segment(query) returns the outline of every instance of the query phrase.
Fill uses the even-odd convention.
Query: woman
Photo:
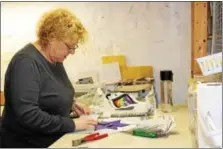
[[[70,81],[65,71],[63,64],[64,59],[70,54],[73,54],[78,46],[78,43],[82,41],[86,34],[86,30],[77,18],[70,12],[64,9],[55,9],[44,14],[40,20],[37,30],[37,34],[38,40],[28,44],[15,54],[8,67],[5,77],[5,84],[4,88],[5,94],[5,106],[3,116],[1,131],[1,147],[17,147],[21,148],[26,147],[39,147],[44,148],[50,145],[66,133],[92,128],[97,124],[97,121],[87,118],[81,118],[80,116],[84,114],[89,114],[90,110],[80,104],[76,103],[73,104],[74,90]],[[72,108],[80,118],[72,120],[69,116]]]

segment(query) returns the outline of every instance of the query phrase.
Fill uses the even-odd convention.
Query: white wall
[[[154,68],[154,73],[156,81],[156,89],[159,94],[159,71],[162,69],[170,69],[174,72],[173,93],[173,97],[176,103],[184,103],[187,93],[187,81],[190,76],[191,30],[191,13],[190,2],[58,2],[35,2],[20,2],[14,3],[10,3],[2,3],[1,13],[1,25],[2,29],[1,34],[1,83],[4,78],[4,73],[11,56],[25,44],[30,41],[35,40],[35,28],[36,22],[43,11],[60,6],[68,8],[74,12],[81,20],[89,32],[90,37],[88,42],[79,49],[74,56],[70,56],[65,62],[65,66],[72,81],[77,80],[78,72],[90,70],[98,70],[100,67],[102,55],[123,54],[126,56],[128,65],[152,65]]]

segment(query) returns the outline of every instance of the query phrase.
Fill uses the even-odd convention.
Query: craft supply
[[[128,106],[128,107],[117,109],[114,110],[121,110],[119,111],[126,110],[133,110],[134,108],[134,106]]]
[[[129,96],[131,95],[120,93],[116,93],[114,94],[107,94],[106,97],[109,101],[112,106],[116,109],[125,109],[129,107],[135,107],[132,105],[137,103],[138,102],[131,97]]]
[[[125,133],[132,132],[132,130],[137,126],[133,124],[129,124],[128,126],[123,127],[119,127],[116,129],[101,129],[94,132],[100,132],[98,133],[105,134],[105,133],[108,134],[112,134],[122,132],[127,132]]]
[[[111,114],[111,117],[135,117],[144,116],[148,115],[148,112],[143,112],[137,113],[139,112],[129,111],[131,112],[119,113],[115,113]]]
[[[98,140],[104,138],[108,136],[108,134],[93,133],[93,134],[88,135],[83,138],[75,140],[72,141],[72,146],[77,146],[82,144],[83,143],[90,141]]]
[[[152,119],[144,120],[140,123],[138,123],[136,128],[134,129],[144,130],[142,131],[150,132],[154,132],[158,135],[156,136],[159,137],[167,135],[176,125],[174,121],[173,117],[169,116],[158,116],[160,117],[156,117]]]
[[[133,134],[134,136],[138,136],[152,138],[157,138],[158,136],[156,132],[150,131],[143,129],[133,129]]]
[[[150,111],[146,112],[136,112],[132,110],[127,111],[127,109],[125,113],[125,111],[118,111],[111,113],[107,113],[105,112],[100,115],[99,114],[99,119],[111,118],[115,118],[128,117],[136,117],[149,116],[153,116]]]
[[[102,121],[98,123],[98,124],[95,128],[95,130],[106,129],[113,129],[117,130],[119,126],[120,127],[124,127],[129,125],[127,124],[121,123],[121,121],[120,120],[117,120],[113,121],[109,121],[105,122],[107,121]]]

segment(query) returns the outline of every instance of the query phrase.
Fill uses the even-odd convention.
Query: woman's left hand
[[[86,106],[80,103],[75,103],[73,104],[73,108],[74,112],[78,115],[76,116],[87,115],[91,114],[91,112],[90,108],[89,108]]]

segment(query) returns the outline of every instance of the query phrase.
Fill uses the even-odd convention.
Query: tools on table
[[[93,134],[88,135],[83,138],[75,140],[72,141],[72,146],[76,146],[80,145],[85,142],[97,140],[104,138],[108,136],[108,134],[93,133]]]
[[[95,130],[106,129],[112,129],[117,130],[119,126],[120,127],[124,127],[129,125],[127,124],[121,123],[121,120],[114,120],[116,121],[111,121],[105,122],[107,121],[98,122],[100,123],[96,126]]]
[[[134,136],[138,136],[150,138],[157,138],[158,136],[158,134],[157,133],[153,131],[149,131],[142,129],[133,129],[133,134]]]

